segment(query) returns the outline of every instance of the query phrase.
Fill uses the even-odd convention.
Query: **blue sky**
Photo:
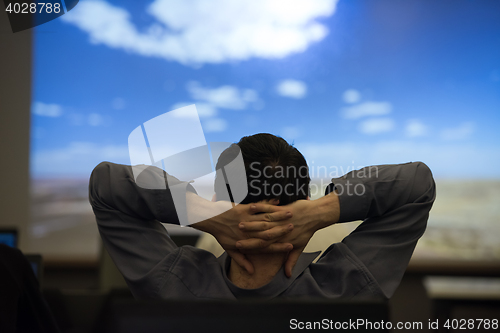
[[[311,164],[349,168],[371,164],[396,163],[419,160],[426,162],[438,178],[500,178],[500,2],[492,0],[472,1],[457,0],[297,1],[244,1],[216,0],[209,8],[200,1],[82,1],[68,14],[35,28],[32,135],[32,176],[37,177],[86,177],[101,160],[128,163],[127,137],[141,123],[182,105],[194,103],[198,106],[207,141],[238,141],[240,137],[261,132],[277,134],[294,143]]]

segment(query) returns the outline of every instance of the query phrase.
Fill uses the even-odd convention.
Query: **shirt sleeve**
[[[340,178],[332,180],[336,187],[338,193],[340,205],[340,215],[339,222],[346,222],[358,220],[363,220],[362,224],[342,241],[356,257],[365,265],[376,280],[386,296],[390,298],[400,283],[418,240],[423,234],[426,228],[429,213],[435,198],[435,183],[430,169],[423,162],[414,162],[405,164],[372,166],[351,172]]]
[[[194,192],[194,188],[186,182],[182,182],[155,167],[145,167],[136,182],[133,174],[132,167],[108,162],[102,162],[93,170],[89,183],[89,199],[95,215],[99,231],[105,247],[132,290],[140,285],[145,278],[160,262],[177,249],[176,245],[170,238],[166,230],[159,222],[175,224],[180,224],[168,185],[186,185],[175,187]],[[151,183],[151,179],[156,183],[165,182],[163,189],[150,189],[139,186],[140,182]],[[185,202],[183,207],[176,207],[185,210]]]

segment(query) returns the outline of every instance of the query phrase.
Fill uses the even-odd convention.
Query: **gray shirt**
[[[140,299],[235,300],[249,297],[262,299],[312,297],[327,299],[386,299],[392,296],[402,278],[418,240],[424,232],[430,211],[435,198],[435,185],[430,169],[423,163],[419,162],[396,165],[383,165],[364,168],[332,180],[338,191],[340,206],[340,223],[359,220],[363,220],[362,224],[341,242],[332,244],[316,263],[312,262],[320,253],[302,253],[293,271],[291,279],[286,277],[282,268],[268,284],[256,289],[242,289],[233,284],[228,278],[230,258],[225,252],[219,259],[207,251],[188,246],[178,247],[170,238],[167,232],[160,222],[178,224],[178,219],[169,189],[144,189],[137,185],[130,166],[103,162],[95,168],[90,178],[89,195],[104,245],[123,276],[135,297]],[[151,167],[142,173],[154,177],[164,177],[163,170]],[[190,185],[167,175],[169,185],[184,183],[186,190],[195,191]]]

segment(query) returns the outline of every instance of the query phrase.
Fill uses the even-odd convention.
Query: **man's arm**
[[[208,201],[198,196],[190,185],[166,174],[160,169],[153,167],[146,168],[136,181],[130,166],[104,162],[96,167],[92,173],[89,184],[89,199],[94,211],[102,239],[111,256],[126,278],[132,279],[147,273],[169,253],[177,249],[176,245],[172,242],[165,229],[159,222],[175,224],[179,224],[176,209],[186,209],[188,218],[199,222],[203,216],[211,217],[191,226],[213,234],[216,238],[224,240],[223,246],[234,255],[238,263],[249,270],[253,269],[244,256],[234,251],[236,241],[246,237],[238,228],[237,224],[242,221],[262,220],[267,218],[282,219],[288,218],[285,211],[276,212],[272,205],[256,204],[255,210],[246,205],[239,205],[234,209],[226,210],[228,203]],[[183,185],[186,192],[185,207],[175,206],[168,186],[158,189],[145,188],[137,184],[166,184],[164,177],[168,177],[168,185]],[[268,230],[269,236],[275,239],[289,230],[281,227]],[[287,244],[275,244],[274,251],[286,251]],[[234,218],[234,224],[220,225]],[[269,214],[253,215],[258,211],[265,211]]]
[[[176,244],[169,237],[165,229],[158,221],[179,224],[173,201],[170,191],[158,189],[145,189],[137,185],[130,166],[121,165],[102,161],[92,172],[89,183],[89,200],[93,209],[104,246],[130,286],[134,290],[134,284],[150,273],[153,268],[177,248]],[[157,173],[155,168],[149,168],[144,171],[142,176],[151,179],[160,179],[161,173]],[[148,288],[144,286],[143,282],[138,282],[139,293]]]
[[[385,165],[365,168],[358,171],[354,171],[339,179],[334,180],[339,195],[340,205],[340,213],[339,222],[346,222],[358,220],[364,220],[360,226],[342,241],[345,245],[362,261],[374,277],[387,297],[391,297],[398,286],[410,260],[418,240],[425,231],[430,210],[434,202],[436,193],[434,180],[430,169],[423,162],[416,162],[398,165]],[[352,190],[357,186],[359,191],[347,191],[348,183]],[[342,186],[345,193],[340,194]]]
[[[424,163],[417,162],[398,165],[373,166],[351,172],[340,178],[331,180],[336,184],[336,191],[314,201],[301,200],[284,207],[292,211],[293,215],[289,222],[294,223],[294,230],[279,241],[290,242],[295,248],[290,254],[285,266],[286,275],[291,277],[291,271],[305,246],[315,231],[336,223],[364,220],[362,224],[342,241],[368,268],[386,294],[391,296],[399,283],[412,254],[417,241],[424,232],[429,213],[435,198],[435,186],[431,171]],[[243,223],[244,230],[251,231],[251,235],[258,236],[263,223]],[[253,240],[243,240],[238,242],[241,250],[246,251],[248,246],[252,244]]]

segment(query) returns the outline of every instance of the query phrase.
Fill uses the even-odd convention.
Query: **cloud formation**
[[[410,119],[407,123],[405,130],[406,132],[406,136],[409,137],[421,137],[427,135],[428,130],[426,125],[425,125],[420,121],[416,119]]]
[[[91,126],[99,126],[104,124],[104,120],[102,116],[99,114],[95,113],[91,113],[88,117],[88,124]]]
[[[390,118],[375,118],[373,119],[366,120],[359,124],[359,131],[364,134],[377,134],[394,130],[395,125],[394,121]]]
[[[288,127],[284,127],[281,131],[281,135],[284,139],[288,141],[296,139],[301,136],[302,132],[298,127],[294,127],[290,126]]]
[[[453,141],[466,139],[470,137],[473,133],[475,130],[475,126],[473,122],[465,122],[458,126],[459,127],[444,129],[441,133],[441,138],[444,140],[449,141]]]
[[[130,163],[129,154],[127,145],[101,145],[96,143],[80,141],[70,142],[67,146],[59,148],[37,151],[32,154],[32,168],[39,174],[58,176],[74,175],[89,176],[89,170],[91,170],[99,163],[104,160],[111,160],[117,163]]]
[[[204,118],[216,116],[218,112],[217,108],[210,104],[209,103],[197,102],[196,107],[198,114],[199,118]],[[180,102],[175,104],[170,108],[173,110],[187,106],[193,104],[193,103],[184,102]]]
[[[348,89],[350,90],[346,90],[343,94],[342,97],[345,103],[349,103],[350,104],[359,102],[360,98],[361,100],[361,96],[360,92],[354,89]]]
[[[249,103],[258,101],[258,96],[257,92],[251,89],[239,89],[236,87],[228,85],[221,86],[217,88],[208,88],[201,86],[197,81],[192,81],[187,84],[187,89],[193,99],[203,101],[215,107],[237,110],[245,109]]]
[[[60,116],[63,114],[63,110],[61,106],[57,104],[47,104],[40,102],[35,102],[32,106],[32,113],[39,116],[51,117],[55,118]]]
[[[328,28],[315,20],[319,18],[331,16],[335,11],[337,0],[250,0],[244,1],[222,0],[185,0],[181,1],[163,0],[154,0],[145,11],[157,20],[146,30],[139,30],[131,20],[131,14],[125,9],[112,5],[105,1],[90,1],[82,2],[69,13],[61,17],[63,21],[75,25],[89,35],[91,43],[104,45],[148,57],[156,57],[188,64],[219,63],[237,60],[245,60],[253,57],[271,59],[283,58],[291,54],[305,51],[312,43],[320,41],[328,34]]]
[[[304,143],[302,139],[296,146],[306,158],[309,164],[318,170],[318,166],[326,166],[329,173],[333,170],[339,173],[327,174],[327,179],[341,176],[346,172],[368,165],[399,163],[411,161],[423,161],[430,166],[436,178],[452,178],[463,177],[467,178],[490,177],[496,178],[500,177],[498,166],[500,162],[500,148],[458,143],[429,142],[425,143],[401,140],[387,141],[344,142]],[[109,160],[118,163],[130,164],[128,145],[101,145],[89,142],[71,142],[67,146],[55,149],[42,150],[34,152],[32,156],[32,168],[36,171],[35,176],[45,175],[52,176],[67,176],[71,175],[84,177],[88,179],[90,170],[103,160]],[[330,169],[332,165],[340,168]],[[336,152],[333,155],[324,152]]]
[[[257,92],[251,89],[241,89],[230,85],[226,85],[214,88],[205,87],[196,81],[192,81],[185,85],[196,106],[203,128],[205,132],[221,132],[227,130],[228,124],[226,120],[216,116],[219,114],[219,108],[225,109],[240,110],[247,109],[252,103],[255,108],[257,103],[261,103]],[[172,105],[172,110],[193,104],[193,102],[180,102]]]
[[[285,80],[281,80],[276,87],[278,94],[282,96],[287,97],[298,99],[304,98],[307,93],[307,85],[302,81],[290,79]]]
[[[205,132],[221,132],[226,130],[227,128],[227,121],[223,119],[219,118],[212,118],[205,121],[203,121],[203,125],[202,125]]]
[[[112,105],[113,109],[117,110],[121,110],[125,108],[126,107],[126,103],[124,99],[119,97],[118,97],[114,99],[113,98]]]
[[[418,142],[401,140],[352,142],[298,143],[296,145],[306,158],[309,164],[314,166],[317,170],[319,166],[326,166],[329,172],[333,170],[333,174],[329,174],[324,178],[340,177],[346,172],[368,165],[403,163],[411,161],[422,161],[428,164],[436,178],[464,178],[491,177],[496,178],[500,177],[500,171],[497,166],[500,162],[500,147],[490,147],[471,145],[443,143],[437,142]],[[335,154],[325,154],[325,152],[335,152]],[[324,173],[318,176],[325,177]],[[333,165],[337,168],[329,168]]]
[[[368,116],[379,116],[386,115],[392,112],[392,104],[388,102],[377,102],[370,101],[362,103],[349,107],[345,107],[341,109],[341,115],[346,119],[357,119]]]

